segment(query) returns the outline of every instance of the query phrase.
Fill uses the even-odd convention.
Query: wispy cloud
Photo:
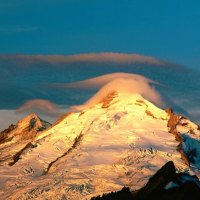
[[[24,103],[21,107],[16,110],[16,113],[26,113],[35,112],[42,113],[48,115],[57,115],[59,111],[59,109],[57,105],[48,100],[40,99],[34,99],[30,100]]]
[[[43,61],[44,62],[48,62],[53,64],[64,63],[62,64],[72,63],[76,63],[97,64],[105,63],[124,64],[135,64],[140,63],[156,65],[157,66],[169,64],[171,64],[167,62],[150,56],[148,56],[137,54],[119,53],[109,52],[104,52],[100,53],[89,53],[85,54],[65,55],[5,55],[1,55],[0,58],[16,60],[23,60],[31,62],[39,62]],[[27,30],[22,28],[17,30],[16,31],[23,31]],[[29,30],[28,28],[27,31]]]

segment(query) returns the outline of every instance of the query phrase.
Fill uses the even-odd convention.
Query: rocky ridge
[[[9,165],[13,165],[17,160],[19,160],[21,154],[28,148],[32,146],[34,146],[30,143],[35,139],[37,135],[51,126],[51,124],[39,118],[35,113],[32,113],[26,117],[18,122],[14,125],[12,124],[6,129],[0,133],[0,165],[4,162],[9,163]]]

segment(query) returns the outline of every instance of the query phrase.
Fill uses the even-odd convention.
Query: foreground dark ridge
[[[199,200],[200,196],[200,182],[196,176],[191,176],[186,173],[176,173],[176,170],[173,162],[169,161],[154,175],[150,178],[147,184],[142,188],[136,191],[131,192],[129,188],[125,186],[122,190],[115,192],[113,192],[99,196],[91,198],[91,200],[149,200],[153,199],[154,200],[158,200],[162,199],[169,200],[173,199],[180,200],[186,200],[190,199],[195,200]]]

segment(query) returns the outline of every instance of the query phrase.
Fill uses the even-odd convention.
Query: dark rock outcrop
[[[189,200],[187,199],[195,200],[199,200],[200,198],[200,182],[196,176],[190,176],[189,174],[183,173],[176,173],[174,163],[171,161],[169,161],[153,176],[150,178],[148,183],[144,187],[139,190],[130,192],[130,188],[124,188],[120,191],[116,192],[112,192],[108,194],[103,194],[102,196],[94,197],[91,200],[127,200],[168,200],[174,199],[179,200]]]
[[[11,124],[9,127],[0,133],[0,144],[6,142],[7,142],[13,139],[11,138],[13,137],[8,138],[8,134],[13,131],[16,127],[16,125]]]
[[[21,156],[24,152],[26,150],[30,148],[34,148],[36,146],[34,145],[30,142],[26,145],[25,144],[25,148],[24,146],[20,151],[13,155],[12,159],[13,161],[8,164],[11,166],[13,166],[17,161],[18,163],[18,161],[21,157]]]
[[[112,101],[118,94],[116,91],[114,91],[110,93],[100,101],[100,103],[104,103],[102,105],[102,108],[108,108],[110,105]]]
[[[166,163],[155,175],[151,177],[145,187],[142,188],[134,193],[134,197],[137,199],[146,199],[156,193],[157,193],[162,190],[165,185],[175,178],[176,173],[175,172],[175,167],[173,162],[171,161],[170,161]]]
[[[127,187],[123,187],[125,188],[121,188],[123,189],[117,192],[112,192],[108,194],[104,194],[101,196],[99,196],[91,198],[91,200],[132,200],[133,198],[132,194],[129,188]]]

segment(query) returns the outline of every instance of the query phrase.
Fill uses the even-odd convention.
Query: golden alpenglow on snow
[[[169,161],[174,161],[177,172],[184,172],[200,177],[200,148],[199,143],[200,131],[197,125],[185,118],[174,114],[169,110],[164,110],[160,109],[137,93],[121,90],[120,92],[111,90],[107,90],[104,96],[99,97],[97,92],[98,101],[95,105],[87,106],[80,111],[68,113],[51,126],[33,114],[22,120],[2,134],[7,136],[1,140],[0,148],[1,150],[1,164],[0,168],[1,178],[1,188],[0,193],[2,199],[59,199],[64,198],[73,200],[78,199],[87,199],[104,193],[121,190],[123,186],[129,187],[131,191],[138,190],[146,184],[151,176],[155,174],[163,165]],[[173,128],[175,128],[180,139],[178,140]]]
[[[200,200],[200,60],[200,0],[168,0],[164,1],[159,0],[0,0],[0,200],[174,200]]]

